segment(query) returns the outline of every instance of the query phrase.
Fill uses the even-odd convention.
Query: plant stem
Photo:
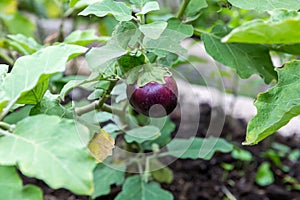
[[[2,129],[10,131],[10,132],[13,131],[14,127],[14,125],[11,125],[7,123],[0,121],[0,128],[2,128]]]
[[[118,115],[123,114],[123,111],[121,110],[112,108],[110,105],[106,104],[102,104],[101,108],[100,106],[99,108],[99,101],[95,101],[90,104],[82,107],[76,108],[75,109],[75,113],[79,116],[83,115],[84,114],[92,111],[96,109],[96,110],[100,110],[114,114]]]
[[[177,14],[177,18],[180,19],[182,18],[187,7],[190,1],[191,0],[183,0],[183,1]]]
[[[2,113],[0,113],[0,121],[7,115],[12,107],[13,107],[17,100],[16,99],[14,100],[9,102],[7,106],[2,110]]]
[[[8,136],[12,136],[13,134],[7,131],[0,129],[0,135]]]

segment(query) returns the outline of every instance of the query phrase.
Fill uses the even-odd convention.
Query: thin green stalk
[[[14,60],[10,57],[4,52],[1,50],[0,53],[0,57],[1,57],[11,66],[15,65],[14,64]]]
[[[183,0],[183,1],[177,14],[177,18],[180,19],[182,18],[187,7],[190,1],[191,0]]]

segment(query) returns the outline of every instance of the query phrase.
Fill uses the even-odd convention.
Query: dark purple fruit
[[[128,98],[130,103],[136,111],[150,117],[161,117],[165,116],[169,114],[174,110],[177,105],[177,100],[178,92],[177,85],[175,81],[172,77],[166,76],[165,75],[164,79],[166,83],[162,84],[156,82],[152,82],[148,83],[142,87],[137,87],[137,83],[128,85],[126,90],[127,94],[127,98]]]

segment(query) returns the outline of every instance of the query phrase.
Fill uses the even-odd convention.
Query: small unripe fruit
[[[145,85],[141,87],[138,87],[137,83],[128,85],[126,92],[130,103],[134,109],[138,112],[151,117],[161,117],[165,116],[169,114],[174,110],[177,105],[177,101],[178,91],[177,85],[173,77],[169,76],[164,76],[165,84],[161,84],[156,82],[150,82]]]

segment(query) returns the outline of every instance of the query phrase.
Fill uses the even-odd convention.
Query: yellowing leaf
[[[107,132],[102,129],[101,128],[100,133],[96,133],[90,142],[89,141],[88,147],[90,151],[93,156],[98,162],[102,162],[106,157],[112,155],[112,150],[114,147],[114,142],[115,144],[114,138],[111,137]]]

